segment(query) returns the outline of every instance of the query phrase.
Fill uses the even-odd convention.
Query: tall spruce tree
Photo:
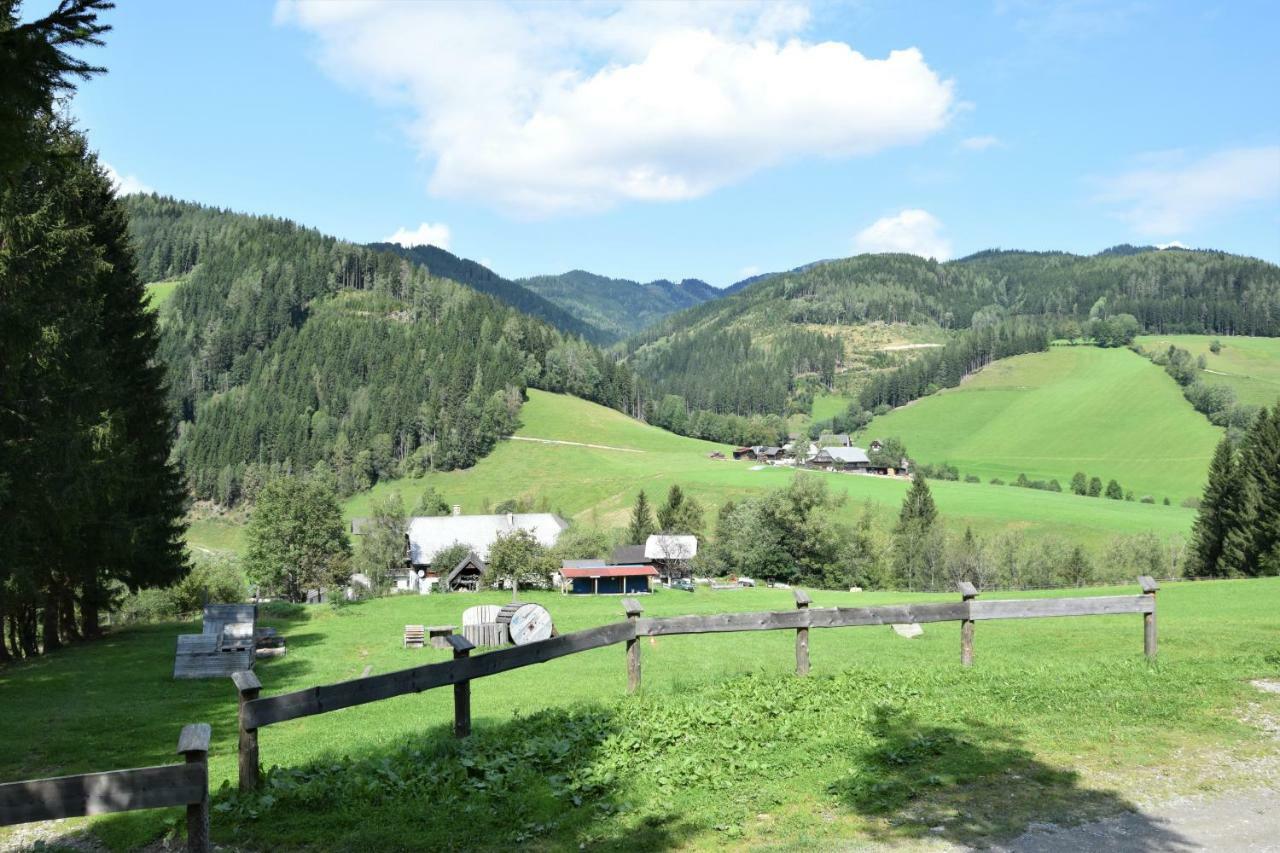
[[[1280,399],[1274,407],[1259,414],[1247,434],[1242,447],[1239,465],[1241,479],[1247,483],[1244,493],[1245,505],[1242,509],[1246,539],[1244,561],[1245,573],[1252,575],[1280,575]]]
[[[898,583],[912,590],[937,587],[941,575],[943,551],[943,532],[938,521],[938,512],[925,478],[918,470],[914,475],[912,485],[904,500],[894,532],[895,539],[894,568]]]
[[[1193,531],[1187,570],[1190,575],[1225,576],[1232,574],[1232,569],[1239,556],[1223,561],[1223,555],[1229,533],[1239,525],[1242,493],[1235,449],[1229,438],[1224,436],[1217,446],[1209,468],[1208,478]]]
[[[638,495],[627,531],[627,541],[632,544],[644,544],[650,535],[654,534],[658,530],[645,492],[641,490]]]

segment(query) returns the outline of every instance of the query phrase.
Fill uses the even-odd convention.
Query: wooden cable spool
[[[496,622],[507,626],[509,639],[515,646],[524,645],[550,638],[554,633],[554,626],[549,612],[543,607],[537,604],[516,602],[502,607],[498,614]]]

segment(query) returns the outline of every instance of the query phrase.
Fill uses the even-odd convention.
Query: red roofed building
[[[644,564],[630,565],[613,565],[581,566],[579,561],[568,561],[559,572],[565,580],[569,591],[574,594],[629,594],[650,592],[650,579],[658,576],[657,570],[651,565]]]

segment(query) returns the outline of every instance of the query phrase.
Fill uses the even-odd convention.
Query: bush
[[[1180,502],[1180,506],[1193,509],[1200,509],[1201,505],[1201,500],[1197,497],[1189,497]]]
[[[993,477],[989,482],[993,485],[1005,485],[1005,481],[998,477]]]
[[[1170,499],[1166,496],[1163,500],[1163,505],[1165,506],[1169,506],[1172,504],[1171,503]]]
[[[1149,495],[1145,495],[1141,497],[1140,502],[1146,504],[1154,504],[1155,500],[1153,496]]]
[[[207,604],[236,603],[244,601],[248,596],[247,582],[237,560],[230,556],[210,556],[198,558],[191,572],[171,588],[175,612],[180,615],[197,613]]]
[[[981,481],[979,477],[975,475],[969,474],[971,475],[965,475],[964,482],[969,483],[980,483]]]
[[[1122,487],[1113,479],[1108,482],[1106,489],[1105,495],[1108,499],[1119,500],[1123,499],[1124,495]]]
[[[172,620],[177,618],[177,611],[171,589],[144,589],[124,597],[113,613],[114,620],[126,624]]]
[[[961,479],[957,468],[944,462],[937,464],[924,464],[919,466],[920,472],[928,479],[954,481]]]

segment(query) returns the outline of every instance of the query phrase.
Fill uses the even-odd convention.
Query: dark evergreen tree
[[[633,544],[644,544],[649,536],[657,532],[657,527],[645,493],[642,489],[638,494],[627,531],[627,542]]]

